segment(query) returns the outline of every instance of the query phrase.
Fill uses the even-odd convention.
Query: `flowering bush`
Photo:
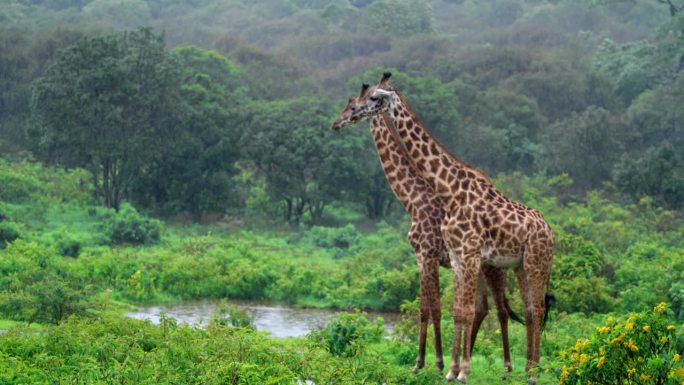
[[[561,354],[563,365],[560,375],[560,384],[677,384],[684,384],[684,362],[682,358],[684,347],[684,325],[678,326],[668,321],[668,310],[665,302],[654,307],[652,311],[631,314],[624,323],[609,316],[604,326],[597,329],[594,335],[588,339],[578,339],[575,345]]]

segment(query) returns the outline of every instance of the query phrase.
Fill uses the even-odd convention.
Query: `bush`
[[[562,353],[563,366],[560,373],[560,384],[629,384],[633,383],[644,384],[678,384],[684,381],[684,361],[680,359],[684,352],[684,334],[681,326],[677,326],[668,320],[666,303],[660,303],[651,311],[632,314],[624,322],[620,322],[611,317],[607,318],[604,326],[597,329],[594,335],[587,339],[578,339],[574,346]]]
[[[370,342],[376,342],[380,340],[384,332],[381,318],[371,323],[364,314],[356,312],[357,313],[341,313],[334,319],[322,330],[311,332],[309,336],[313,340],[317,341],[329,351],[333,356],[351,357],[360,354]]]
[[[247,311],[240,309],[233,305],[229,305],[222,301],[212,318],[212,324],[218,326],[228,326],[244,328],[254,330],[253,319]]]
[[[162,225],[160,221],[149,218],[137,212],[135,208],[129,204],[123,203],[118,213],[112,215],[106,224],[107,229],[110,235],[111,242],[114,244],[129,244],[138,245],[155,243],[159,241],[162,230]]]
[[[5,246],[15,240],[20,238],[20,234],[19,227],[16,223],[10,222],[0,222],[0,249],[7,247]]]
[[[314,246],[328,249],[333,251],[334,258],[341,258],[351,255],[357,250],[361,236],[353,224],[349,224],[340,228],[315,226],[310,229],[306,235],[305,238],[311,241]]]
[[[84,282],[83,277],[76,275],[61,258],[57,257],[54,249],[33,243],[29,243],[22,241],[16,241],[7,247],[0,261],[0,318],[6,318],[19,321],[58,323],[72,314],[83,314],[88,307],[89,295],[90,288]]]

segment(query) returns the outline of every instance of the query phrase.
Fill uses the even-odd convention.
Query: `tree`
[[[28,150],[30,146],[26,137],[26,131],[30,117],[31,82],[42,74],[46,61],[53,57],[58,49],[65,47],[74,43],[83,36],[84,32],[69,30],[52,31],[40,33],[35,33],[29,27],[15,28],[9,27],[0,31],[0,153],[10,153]]]
[[[241,133],[238,111],[246,101],[248,89],[244,83],[244,72],[240,67],[217,52],[190,46],[180,46],[171,51],[171,57],[180,67],[181,118],[177,138],[173,141],[174,145],[160,150],[164,153],[151,167],[145,177],[139,179],[134,188],[137,201],[150,205],[163,206],[174,211],[189,211],[198,221],[203,213],[224,211],[227,207],[238,205],[231,178],[237,173],[234,166],[239,157],[238,143]]]
[[[566,173],[575,181],[575,185],[581,188],[586,189],[597,185],[603,181],[610,179],[613,167],[622,151],[625,127],[620,118],[599,107],[591,106],[581,113],[577,113],[566,119],[551,125],[545,134],[543,140],[547,152],[542,160],[543,167],[551,176]]]
[[[313,221],[319,220],[325,207],[334,200],[348,198],[357,186],[361,176],[356,155],[363,150],[361,146],[362,139],[336,136],[327,128],[330,124],[329,109],[326,103],[316,98],[303,97],[272,102],[256,101],[245,107],[244,132],[239,145],[243,152],[242,158],[251,160],[258,171],[265,176],[268,193],[273,200],[284,202],[284,218],[291,223],[299,223],[307,210]]]
[[[161,149],[174,138],[177,126],[178,86],[178,68],[165,49],[163,36],[155,35],[149,28],[136,31],[103,36],[87,37],[59,53],[51,63],[44,76],[34,82],[31,106],[36,125],[31,132],[39,157],[46,161],[70,167],[84,167],[90,171],[96,191],[106,206],[117,209],[135,178],[146,171],[148,167],[159,155]]]
[[[679,152],[669,143],[663,141],[661,145],[649,148],[639,156],[624,155],[615,169],[615,182],[619,189],[625,194],[636,200],[646,196],[651,196],[660,204],[675,208],[681,208],[684,204],[684,160]]]

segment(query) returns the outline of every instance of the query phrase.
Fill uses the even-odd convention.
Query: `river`
[[[257,330],[270,332],[272,336],[277,338],[300,337],[305,335],[312,330],[325,327],[328,322],[340,311],[327,309],[296,308],[278,304],[268,304],[257,302],[233,301],[227,303],[249,313]],[[159,323],[159,316],[162,312],[175,319],[180,323],[185,323],[193,326],[207,324],[220,305],[219,301],[199,301],[175,305],[143,306],[134,311],[124,314],[129,317],[143,320],[147,319],[154,323]],[[367,312],[368,319],[374,320],[378,317],[383,317],[385,329],[390,332],[395,323],[400,322],[400,313]]]

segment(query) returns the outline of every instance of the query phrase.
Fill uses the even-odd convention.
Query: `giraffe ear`
[[[392,96],[392,92],[378,88],[378,89],[375,90],[371,96],[371,99],[375,99],[376,100],[382,98],[388,99]]]

